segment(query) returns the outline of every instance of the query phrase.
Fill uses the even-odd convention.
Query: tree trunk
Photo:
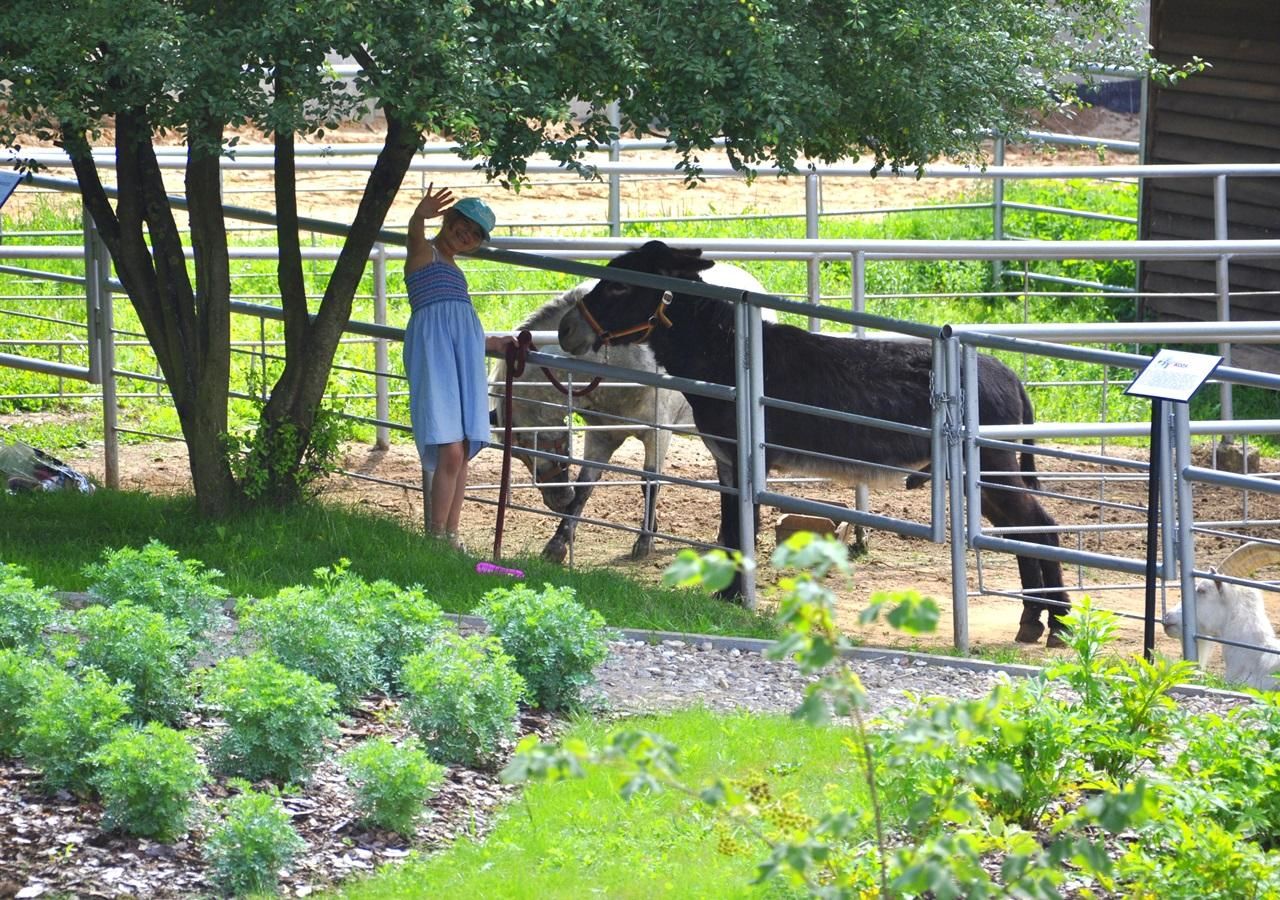
[[[169,388],[186,442],[198,509],[206,517],[222,517],[238,507],[241,495],[221,445],[226,432],[229,361],[229,278],[216,159],[194,159],[187,187],[201,280],[198,292],[193,290],[187,268],[180,232],[173,216],[151,140],[151,126],[143,111],[130,111],[116,116],[116,144],[119,197],[113,210],[83,134],[63,134],[85,202],[111,254],[115,268],[135,310]]]
[[[265,406],[259,427],[267,438],[290,428],[302,439],[290,444],[294,454],[287,468],[273,472],[273,489],[288,494],[291,489],[286,481],[301,471],[317,414],[323,400],[338,344],[350,319],[353,300],[374,244],[418,146],[418,133],[404,126],[393,111],[388,110],[388,135],[368,181],[357,212],[315,317],[308,316],[298,233],[292,135],[276,136],[276,201],[280,258],[279,278],[285,326],[285,366]]]

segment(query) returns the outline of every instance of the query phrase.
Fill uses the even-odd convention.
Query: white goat
[[[1267,616],[1260,589],[1201,577],[1195,581],[1195,624],[1197,634],[1280,651],[1280,643]],[[1222,643],[1225,680],[1264,690],[1280,690],[1276,678],[1280,671],[1280,654]],[[1236,549],[1215,569],[1209,572],[1245,579],[1264,566],[1280,561],[1280,546],[1251,541]],[[1167,611],[1162,621],[1166,634],[1179,639],[1182,635],[1182,605]],[[1198,655],[1202,666],[1206,663],[1215,643],[1197,639]]]

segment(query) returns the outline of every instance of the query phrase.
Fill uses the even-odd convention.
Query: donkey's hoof
[[[1037,643],[1044,632],[1044,625],[1037,621],[1035,622],[1022,622],[1015,637],[1015,641],[1020,643],[1033,644]]]
[[[541,554],[542,559],[558,564],[562,564],[567,556],[567,546],[564,542],[558,541],[553,538],[544,548]]]
[[[1069,646],[1062,636],[1061,632],[1051,630],[1046,641],[1046,647],[1050,649],[1060,649]]]
[[[654,545],[652,538],[641,538],[635,542],[629,554],[628,559],[632,561],[638,561],[646,559],[652,554]]]

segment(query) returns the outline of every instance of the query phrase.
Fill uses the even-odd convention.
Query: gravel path
[[[762,655],[768,641],[680,636],[630,631],[611,645],[611,655],[597,670],[600,696],[608,713],[619,716],[655,712],[701,704],[720,711],[743,709],[759,712],[788,713],[799,705],[813,676],[805,676],[793,662],[769,660]],[[1036,667],[995,664],[971,659],[953,658],[899,651],[858,648],[849,655],[849,663],[863,682],[872,714],[909,704],[909,695],[974,698],[986,695],[1003,677],[1032,675],[1040,671]],[[1192,712],[1223,712],[1250,701],[1246,696],[1232,692],[1189,686],[1175,691],[1179,703]]]

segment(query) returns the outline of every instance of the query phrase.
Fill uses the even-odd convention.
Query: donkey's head
[[[574,498],[574,487],[570,481],[569,463],[570,433],[561,415],[555,418],[538,415],[539,405],[513,404],[512,455],[525,465],[541,492],[544,502],[550,510],[562,513],[566,511]],[[504,412],[500,403],[490,414],[491,425],[500,429],[505,426]]]
[[[610,344],[625,344],[646,340],[655,328],[671,326],[666,310],[672,299],[671,291],[603,279],[564,316],[559,325],[559,342],[567,353],[580,354]],[[638,249],[627,252],[610,261],[607,267],[701,281],[700,273],[714,265],[713,261],[702,258],[701,251],[675,249],[660,241],[650,241]]]

